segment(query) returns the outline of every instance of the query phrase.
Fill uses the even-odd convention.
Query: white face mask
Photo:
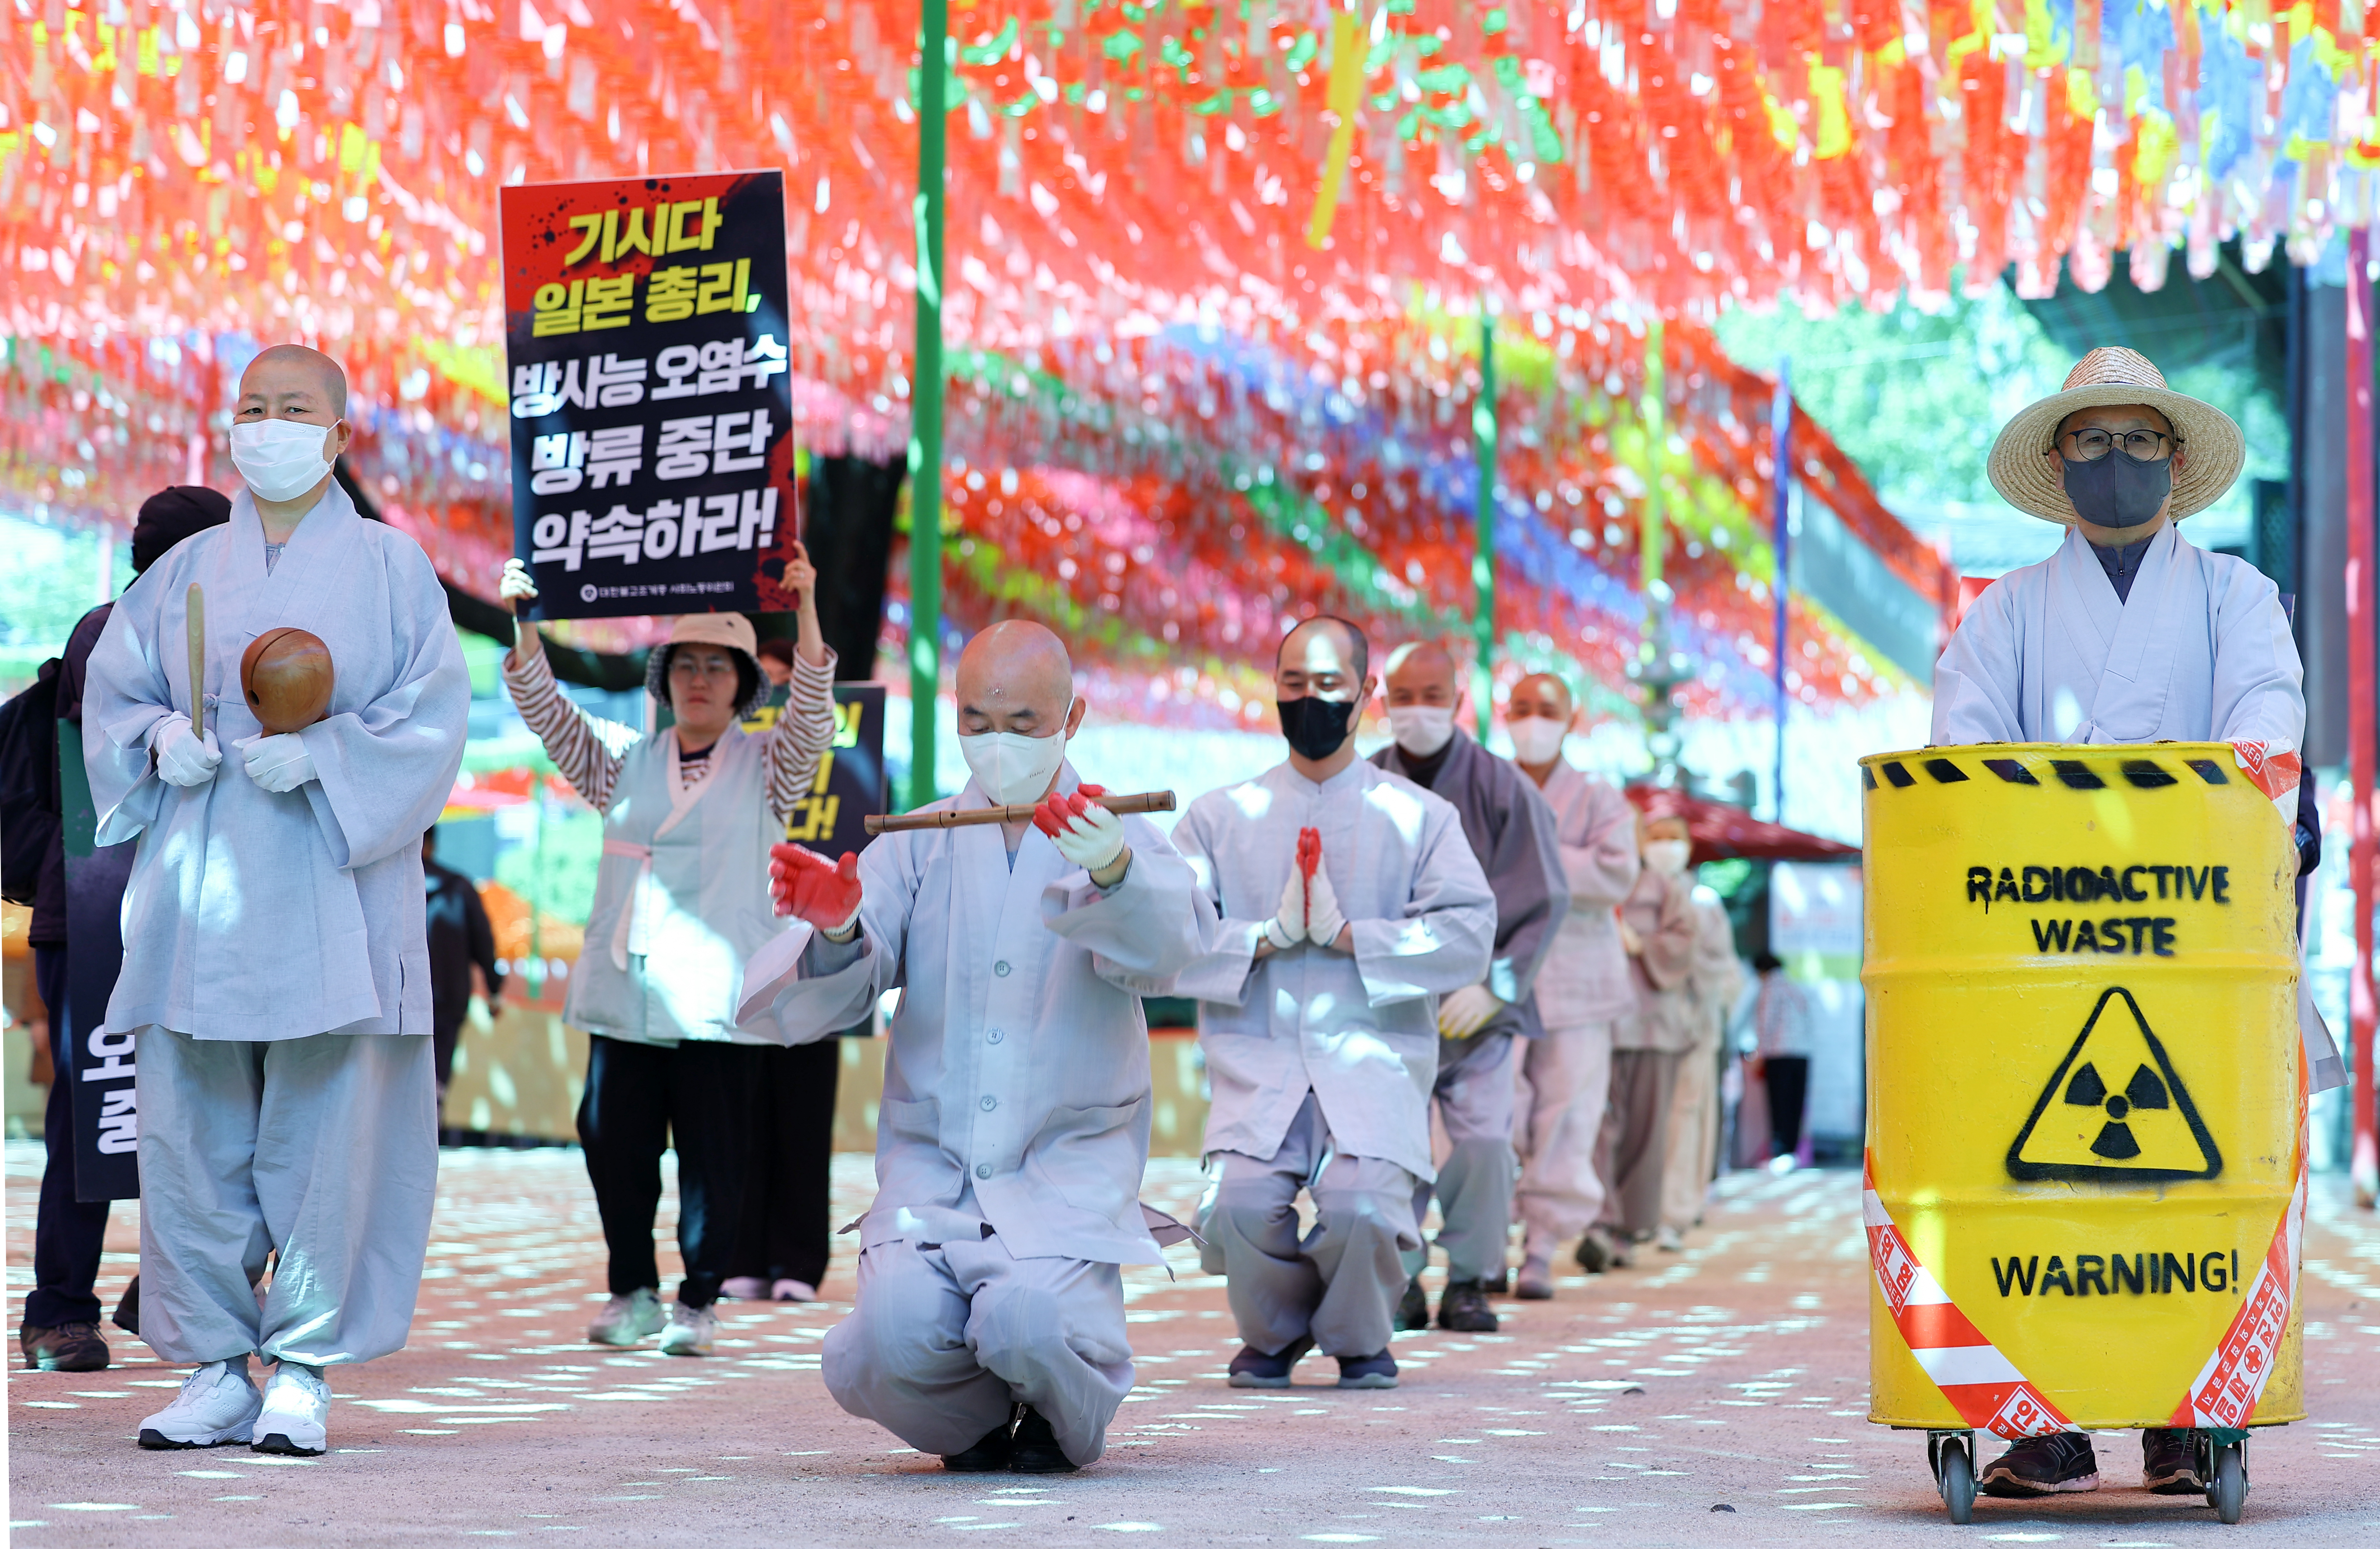
[[[962,754],[976,781],[991,801],[1004,806],[1037,802],[1048,792],[1062,761],[1067,739],[1062,732],[1038,738],[1014,733],[989,733],[959,737]]]
[[[230,454],[236,468],[256,496],[270,501],[294,500],[316,485],[332,470],[329,445],[333,428],[286,419],[235,422],[230,432]]]
[[[1453,731],[1453,708],[1441,706],[1410,705],[1389,708],[1388,714],[1394,740],[1401,750],[1416,757],[1428,758],[1439,752],[1451,740]]]
[[[1664,876],[1674,877],[1682,875],[1686,867],[1691,851],[1691,842],[1683,840],[1654,840],[1645,842],[1641,852],[1646,867]]]
[[[1507,730],[1513,743],[1517,759],[1526,764],[1543,764],[1550,762],[1560,755],[1568,729],[1564,723],[1548,718],[1531,716],[1507,720]]]

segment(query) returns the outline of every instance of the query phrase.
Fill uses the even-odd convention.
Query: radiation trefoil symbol
[[[2129,992],[2119,987],[2105,991],[2071,1047],[2047,1081],[2008,1155],[2008,1170],[2016,1179],[2141,1183],[2216,1177],[2222,1170],[2220,1153],[2168,1055]]]

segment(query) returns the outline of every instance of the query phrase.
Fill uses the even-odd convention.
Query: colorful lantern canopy
[[[1500,312],[1500,626],[1514,649],[1612,683],[1636,628],[1635,512],[1657,486],[1678,522],[1670,569],[1706,709],[1757,701],[1766,666],[1767,483],[1759,384],[1726,363],[1696,324],[1728,303],[1840,306],[1991,283],[2010,263],[2023,290],[2104,284],[2119,252],[2152,288],[2177,250],[2195,271],[2235,232],[2257,262],[2371,216],[2377,6],[2091,0],[1573,0],[1546,3],[983,0],[953,6],[947,329],[953,347],[952,610],[961,620],[1018,606],[1079,619],[1121,672],[1252,660],[1286,608],[1328,602],[1401,628],[1452,627],[1469,604],[1465,419],[1477,366],[1465,315]],[[918,10],[909,3],[648,0],[21,0],[0,18],[0,300],[10,339],[0,475],[20,498],[119,515],[155,484],[207,472],[229,379],[259,339],[317,339],[347,360],[359,394],[368,480],[460,583],[480,587],[509,543],[493,198],[501,182],[770,165],[788,171],[802,429],[812,448],[894,454],[907,440]],[[1815,428],[1800,426],[1797,474],[1912,588],[1932,596],[1938,571]],[[1815,612],[1794,692],[1857,699],[1898,679]],[[1666,318],[1664,431],[1645,433],[1641,332]],[[978,494],[974,474],[1016,478],[1016,494]]]

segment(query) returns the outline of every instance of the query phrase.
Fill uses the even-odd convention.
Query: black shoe
[[[2021,1439],[1986,1470],[1980,1483],[1984,1494],[2002,1497],[2027,1497],[2054,1494],[2095,1491],[2098,1485],[2095,1453],[2089,1433],[2070,1432]]]
[[[1009,1471],[1025,1475],[1077,1472],[1078,1466],[1065,1456],[1048,1420],[1028,1405],[1023,1410],[1013,1438],[1013,1448],[1008,1464]]]
[[[1631,1260],[1628,1251],[1597,1230],[1591,1229],[1581,1237],[1572,1255],[1575,1261],[1587,1274],[1604,1274],[1612,1269],[1627,1267]]]
[[[1232,1360],[1228,1368],[1228,1384],[1236,1388],[1285,1388],[1291,1385],[1291,1374],[1299,1360],[1314,1347],[1311,1336],[1302,1336],[1277,1352],[1268,1354],[1247,1345]]]
[[[1509,1271],[1500,1271],[1494,1277],[1482,1280],[1480,1284],[1483,1291],[1489,1296],[1503,1296],[1509,1293]]]
[[[136,1272],[119,1300],[112,1318],[115,1325],[138,1337],[140,1333],[140,1277]]]
[[[1014,1446],[1012,1433],[1016,1423],[1013,1416],[1011,1420],[1000,1425],[961,1453],[943,1456],[941,1460],[946,1470],[963,1473],[983,1473],[1000,1471],[1009,1467]]]
[[[2204,1494],[2207,1484],[2200,1470],[2200,1433],[2188,1429],[2148,1429],[2142,1432],[2143,1465],[2143,1487],[2152,1494],[2173,1495],[2196,1495]]]
[[[1429,1326],[1430,1314],[1427,1297],[1416,1277],[1410,1281],[1400,1300],[1392,1321],[1396,1330],[1408,1332],[1425,1330]]]
[[[1341,1372],[1336,1386],[1342,1389],[1389,1389],[1398,1386],[1398,1369],[1390,1351],[1385,1348],[1377,1354],[1364,1357],[1337,1357]]]
[[[53,1327],[39,1327],[28,1324],[20,1328],[19,1341],[26,1370],[71,1372],[104,1371],[110,1364],[110,1350],[94,1323],[78,1321]]]
[[[1438,1326],[1451,1332],[1480,1334],[1496,1332],[1500,1326],[1498,1316],[1489,1306],[1482,1283],[1475,1280],[1449,1282],[1441,1297],[1438,1311]]]

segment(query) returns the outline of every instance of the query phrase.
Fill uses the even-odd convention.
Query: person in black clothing
[[[422,851],[426,897],[426,923],[431,980],[433,1056],[441,1104],[448,1088],[461,1026],[468,1012],[473,964],[479,966],[490,1018],[500,1015],[505,978],[496,957],[492,926],[477,887],[468,877],[434,860],[437,830],[433,827],[423,834]]]
[[[18,1341],[27,1370],[90,1372],[107,1368],[111,1352],[98,1326],[101,1309],[94,1289],[109,1214],[108,1201],[79,1201],[77,1192],[66,1006],[67,981],[67,894],[63,834],[51,837],[32,908],[28,938],[34,948],[37,990],[48,1014],[53,1079],[44,1111],[43,1134],[47,1161],[37,1202],[33,1287],[27,1297]],[[136,577],[184,538],[229,519],[229,498],[203,486],[170,486],[142,503],[134,529],[130,555]],[[86,665],[113,609],[112,602],[91,610],[76,624],[61,654],[56,679],[56,716],[79,727]],[[137,1275],[116,1317],[128,1329],[137,1322]]]

